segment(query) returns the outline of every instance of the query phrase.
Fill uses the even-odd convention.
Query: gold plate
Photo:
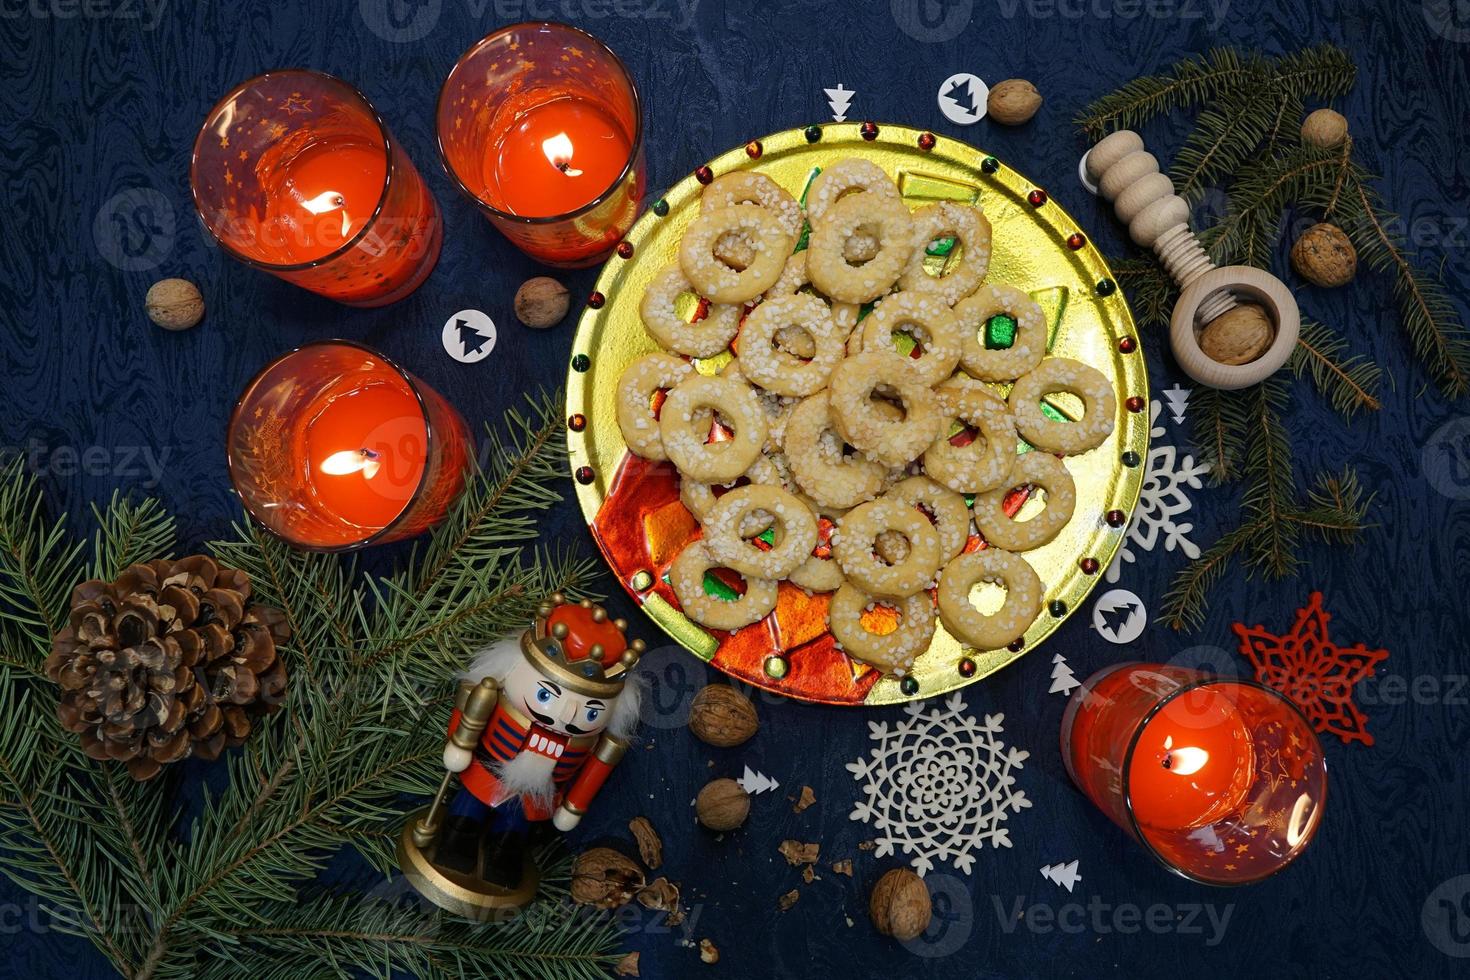
[[[735,678],[789,697],[832,704],[888,704],[930,697],[979,680],[1036,647],[1079,607],[1115,555],[1140,492],[1148,450],[1147,375],[1129,309],[1106,264],[1069,215],[1019,174],[963,141],[881,123],[874,138],[865,138],[858,123],[838,123],[784,131],[729,151],[680,182],[633,226],[618,253],[605,264],[577,329],[568,379],[569,452],[580,504],[600,549],[632,598],[681,645]],[[765,174],[799,197],[816,170],[850,155],[872,160],[893,177],[911,206],[942,199],[980,202],[994,228],[989,282],[1009,284],[1032,294],[1048,316],[1053,333],[1052,353],[1091,363],[1111,379],[1118,397],[1115,430],[1099,448],[1065,460],[1078,488],[1074,517],[1051,543],[1024,553],[1045,584],[1043,608],[1018,645],[984,652],[964,647],[941,627],[904,684],[851,661],[834,648],[825,627],[826,596],[809,597],[784,582],[776,611],[764,621],[731,634],[707,630],[681,614],[664,579],[669,564],[698,525],[678,501],[676,478],[669,463],[651,464],[627,453],[613,410],[616,385],[627,363],[658,347],[641,326],[637,307],[648,283],[675,255],[684,230],[699,209],[700,178],[749,169]],[[719,369],[729,354],[695,364],[705,374]],[[1066,413],[1065,395],[1052,406]]]

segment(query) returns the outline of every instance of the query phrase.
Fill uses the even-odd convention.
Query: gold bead
[[[636,652],[640,654],[646,650],[646,643],[641,639],[635,639],[632,644],[631,648]]]
[[[553,626],[552,631],[553,637],[559,640],[564,640],[569,633],[569,629],[565,622],[558,622]]]
[[[579,604],[582,608],[591,609],[593,605],[592,600],[583,598]]]
[[[558,591],[552,594],[549,598],[550,603],[554,606],[563,605],[566,601],[566,597],[562,592]]]
[[[607,620],[607,613],[605,609],[600,606],[594,606],[592,612],[592,619],[594,623],[601,623]]]
[[[621,632],[626,631],[628,627],[628,621],[624,618],[619,618],[614,620],[614,626]]]
[[[588,655],[588,659],[592,661],[600,661],[604,652],[604,648],[602,644],[595,643],[589,650]]]
[[[626,668],[632,668],[638,662],[639,654],[635,649],[630,648],[621,655],[619,662]]]

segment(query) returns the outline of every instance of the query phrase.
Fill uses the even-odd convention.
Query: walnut
[[[1328,223],[1318,223],[1306,230],[1291,249],[1292,266],[1304,278],[1318,287],[1333,288],[1344,285],[1354,279],[1357,262],[1356,252],[1346,233],[1336,226]]]
[[[636,898],[640,905],[650,910],[667,912],[666,925],[675,926],[684,921],[684,914],[680,907],[680,889],[664,877],[659,877],[637,892]]]
[[[1241,304],[1223,314],[1205,326],[1200,335],[1200,347],[1205,355],[1222,364],[1241,365],[1254,361],[1270,347],[1274,339],[1274,326],[1269,315],[1263,307],[1253,304]]]
[[[820,845],[816,843],[804,843],[789,839],[782,842],[778,849],[790,865],[795,866],[814,863],[818,860]]]
[[[569,293],[565,286],[550,277],[541,276],[526,280],[516,292],[514,300],[514,310],[517,317],[526,326],[540,329],[555,326],[565,317],[569,307]]]
[[[662,862],[662,841],[649,820],[645,817],[639,816],[629,822],[629,828],[634,837],[644,864],[651,870],[657,870]]]
[[[812,789],[808,786],[803,785],[801,789],[799,797],[793,807],[793,813],[800,813],[811,806],[816,802],[816,798]]]
[[[167,278],[154,283],[149,289],[145,297],[145,309],[151,321],[169,331],[180,331],[191,328],[199,322],[204,313],[204,302],[198,288],[190,281],[178,278]]]
[[[736,829],[743,824],[748,815],[750,807],[750,797],[735,779],[724,778],[710,781],[696,797],[696,815],[699,822],[711,830],[722,832]]]
[[[922,934],[928,927],[932,914],[931,898],[922,880],[909,868],[896,868],[885,873],[875,886],[870,896],[869,911],[875,926],[880,933],[902,941],[912,940]]]
[[[990,89],[987,101],[987,115],[1003,125],[1020,125],[1030,120],[1040,108],[1043,98],[1033,84],[1023,79],[1006,79]]]
[[[1306,117],[1301,128],[1301,137],[1303,142],[1319,148],[1328,149],[1339,147],[1348,136],[1348,122],[1344,116],[1329,108],[1322,108],[1313,112]]]
[[[749,740],[758,730],[758,721],[754,707],[749,699],[728,684],[714,684],[704,687],[695,697],[690,708],[689,729],[701,740],[713,746],[725,748],[737,746]]]
[[[719,958],[719,950],[711,940],[704,938],[699,941],[700,957],[701,961],[707,964],[713,964],[718,962]]]
[[[615,909],[627,903],[645,884],[644,874],[636,863],[616,850],[604,847],[596,847],[588,850],[579,855],[573,865],[570,884],[570,895],[574,901],[604,909]]]
[[[625,976],[640,977],[639,960],[640,954],[637,950],[626,954],[615,966],[614,971],[618,976]]]
[[[783,912],[788,910],[797,903],[801,895],[795,888],[778,898],[778,909]]]

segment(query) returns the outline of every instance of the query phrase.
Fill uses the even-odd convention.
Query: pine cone
[[[253,717],[279,709],[286,686],[286,671],[275,646],[290,636],[282,612],[250,602],[250,579],[240,570],[225,568],[201,554],[173,562],[161,560],[130,566],[114,582],[84,581],[73,590],[69,625],[54,636],[53,649],[44,664],[47,675],[63,689],[57,713],[64,728],[81,734],[82,750],[93,759],[123,761],[135,780],[151,779],[165,765],[193,755],[214,760],[226,747],[241,744],[251,731]]]

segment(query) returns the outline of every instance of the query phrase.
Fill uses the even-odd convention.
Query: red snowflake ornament
[[[1262,626],[1247,627],[1237,622],[1232,628],[1239,638],[1241,653],[1254,665],[1255,679],[1285,695],[1300,708],[1319,733],[1330,732],[1346,743],[1356,741],[1372,746],[1374,739],[1366,730],[1366,718],[1351,698],[1355,684],[1373,673],[1375,666],[1389,655],[1386,649],[1371,650],[1361,643],[1347,648],[1332,643],[1327,629],[1331,616],[1322,608],[1322,593],[1313,591],[1306,607],[1299,610],[1292,631],[1283,635],[1272,634]]]

